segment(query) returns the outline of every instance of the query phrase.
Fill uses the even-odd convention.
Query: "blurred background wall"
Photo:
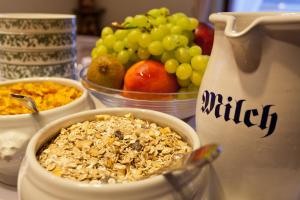
[[[79,60],[84,56],[89,55],[91,50],[95,44],[95,42],[99,37],[101,27],[108,25],[112,22],[115,21],[121,22],[125,17],[142,13],[144,13],[151,8],[168,7],[172,13],[177,12],[183,12],[190,16],[196,17],[201,21],[208,21],[209,14],[213,12],[228,11],[240,11],[244,12],[248,11],[300,11],[300,0],[0,0],[0,13],[19,12],[58,13],[73,13],[77,10],[77,19],[83,26],[78,27],[78,30],[91,21],[86,20],[84,21],[78,19],[86,19],[85,15],[80,16],[78,13],[84,14],[86,12],[79,8],[79,2],[83,2],[93,4],[93,8],[98,8],[91,12],[99,12],[96,18],[100,19],[95,23],[98,25],[91,34],[90,32],[78,31],[77,44],[78,56]]]
[[[102,23],[105,25],[110,23],[113,21],[121,21],[125,16],[139,14],[137,13],[142,13],[150,9],[164,6],[169,8],[173,12],[183,12],[190,16],[194,15],[201,16],[196,13],[200,8],[197,2],[210,2],[212,8],[208,8],[213,11],[211,12],[221,10],[223,5],[222,0],[198,0],[200,1],[192,0],[96,0],[97,6],[105,9],[106,11],[102,18]],[[58,13],[72,13],[77,6],[78,2],[77,0],[0,0],[0,13],[13,12],[35,12]],[[198,5],[198,8],[195,6]]]
[[[112,22],[115,21],[121,22],[125,17],[138,14],[143,13],[153,8],[165,7],[169,8],[172,13],[177,12],[183,12],[188,15],[196,17],[203,21],[207,21],[209,13],[222,10],[223,2],[222,0],[0,0],[0,13],[10,13],[14,12],[21,13],[19,12],[28,13],[74,13],[76,10],[77,16],[77,20],[81,26],[77,26],[78,33],[77,40],[77,59],[80,64],[83,57],[89,56],[92,49],[95,45],[96,40],[99,38],[101,27],[108,25]],[[88,20],[87,21],[86,12],[102,12],[96,17],[100,19],[95,23],[99,25],[94,28],[98,31],[86,32],[83,30],[85,25],[92,22]],[[95,10],[88,9],[90,10],[85,11],[78,6],[83,2],[94,5]],[[80,17],[81,13],[83,17]]]

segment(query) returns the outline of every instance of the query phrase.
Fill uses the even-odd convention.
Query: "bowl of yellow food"
[[[190,190],[189,195],[194,196],[195,192],[199,192],[202,188],[200,183],[202,174],[199,169],[187,173],[181,172],[171,175],[176,181],[176,185],[170,184],[160,170],[169,168],[174,155],[187,153],[200,146],[200,140],[193,128],[178,118],[161,112],[146,109],[119,107],[121,108],[106,108],[99,110],[86,111],[61,118],[47,125],[34,136],[27,147],[24,161],[21,166],[18,181],[19,199],[24,200],[51,200],[55,199],[90,200],[106,199],[115,200],[125,200],[176,199],[176,195],[180,195],[181,190]]]
[[[24,154],[24,151],[30,138],[43,126],[56,119],[66,115],[94,108],[93,102],[91,101],[87,91],[81,84],[73,80],[62,78],[29,78],[25,79],[21,79],[1,82],[0,85],[0,147],[0,182],[12,185],[16,185],[19,166]],[[24,106],[21,102],[11,97],[11,94],[17,94],[29,97],[34,100],[39,111],[38,113],[32,113],[32,111]]]

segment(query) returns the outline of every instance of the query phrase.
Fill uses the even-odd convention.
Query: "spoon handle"
[[[15,94],[13,93],[9,95],[11,96],[11,97],[16,99],[23,103],[27,108],[31,110],[35,113],[38,113],[39,111],[37,107],[35,102],[34,101],[31,97],[23,96],[25,95]]]
[[[221,152],[221,148],[220,145],[216,144],[207,144],[189,153],[185,154],[178,154],[173,156],[173,160],[171,166],[169,169],[164,171],[164,173],[169,173],[173,171],[184,170],[189,170],[193,168],[200,168],[207,164],[212,162],[213,161],[219,156]]]
[[[215,160],[221,153],[221,149],[220,145],[216,144],[207,144],[195,150],[190,153],[181,155],[181,162],[177,163],[175,162],[174,167],[168,170],[163,172],[163,174],[166,179],[173,188],[175,192],[174,193],[174,198],[179,200],[187,200],[187,199],[191,200],[195,198],[196,193],[190,188],[183,186],[184,184],[181,179],[182,177],[186,177],[190,176],[194,177],[198,175],[201,168]],[[172,173],[172,172],[179,170],[183,171],[183,175],[178,176]],[[198,185],[200,183],[194,183]]]

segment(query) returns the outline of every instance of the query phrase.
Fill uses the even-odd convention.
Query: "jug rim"
[[[215,24],[220,23],[224,23],[226,24],[224,32],[226,36],[231,37],[239,37],[247,33],[253,28],[258,25],[282,24],[300,23],[300,12],[221,12],[217,13],[214,13],[209,16],[209,20]],[[242,30],[240,31],[236,31],[235,28],[236,21],[245,19],[245,17],[253,18],[249,24]]]

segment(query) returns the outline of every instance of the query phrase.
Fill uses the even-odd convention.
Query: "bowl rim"
[[[122,107],[117,108],[105,108],[93,110],[85,111],[78,113],[70,115],[64,117],[54,121],[45,126],[36,133],[30,141],[27,147],[25,155],[26,160],[28,165],[27,166],[32,169],[32,172],[39,176],[41,182],[48,184],[52,184],[59,185],[60,188],[65,189],[76,190],[83,192],[115,192],[126,191],[132,189],[141,189],[158,185],[163,183],[164,179],[162,175],[158,175],[141,180],[127,183],[113,184],[96,184],[84,183],[77,181],[66,179],[59,177],[53,175],[40,165],[36,157],[36,153],[39,149],[44,143],[41,143],[40,140],[50,129],[55,127],[55,126],[72,119],[79,117],[84,117],[81,121],[90,116],[103,113],[106,114],[110,113],[116,115],[129,112],[134,114],[139,113],[143,113],[146,115],[151,115],[154,117],[168,118],[171,121],[179,125],[188,132],[182,134],[190,135],[189,136],[193,142],[193,149],[201,146],[201,142],[196,132],[193,128],[183,121],[171,115],[156,111],[147,109],[136,108]],[[52,137],[58,133],[52,132],[48,136],[44,141],[48,140]],[[63,126],[59,126],[59,129],[63,128]],[[156,121],[155,121],[155,123],[162,124]]]
[[[53,114],[62,109],[66,109],[71,108],[85,100],[88,96],[88,92],[78,81],[71,79],[55,77],[36,77],[32,78],[26,78],[11,80],[6,80],[2,82],[0,82],[0,86],[2,86],[17,83],[26,82],[24,83],[33,82],[40,82],[49,81],[62,84],[63,85],[67,85],[72,86],[81,91],[82,95],[76,99],[64,105],[47,110],[41,111],[40,110],[39,115],[43,115],[45,116]],[[27,119],[31,117],[32,116],[31,112],[26,114],[5,115],[0,115],[0,121],[5,120],[3,121],[12,120],[18,120]]]
[[[131,91],[127,91],[125,92],[129,94],[142,95],[151,95],[164,96],[166,97],[180,94],[185,95],[197,95],[193,98],[181,99],[168,99],[162,100],[150,99],[152,100],[138,99],[128,98],[124,96],[120,95],[119,96],[126,100],[144,102],[150,101],[157,102],[164,102],[181,101],[183,102],[197,99],[197,97],[199,90],[195,91],[185,92],[171,92],[167,93],[149,92]],[[88,68],[87,65],[80,70],[79,75],[80,80],[85,88],[93,92],[95,92],[107,95],[112,95],[96,89],[101,89],[106,91],[110,91],[114,93],[119,93],[117,94],[124,92],[124,90],[111,88],[99,85],[99,84],[94,83],[87,79],[86,72]],[[93,86],[88,88],[87,84]]]
[[[46,13],[3,13],[1,14],[0,15],[0,20],[11,19],[24,19],[29,20],[27,19],[34,20],[60,20],[75,19],[76,17],[75,15],[69,14],[64,14]]]

